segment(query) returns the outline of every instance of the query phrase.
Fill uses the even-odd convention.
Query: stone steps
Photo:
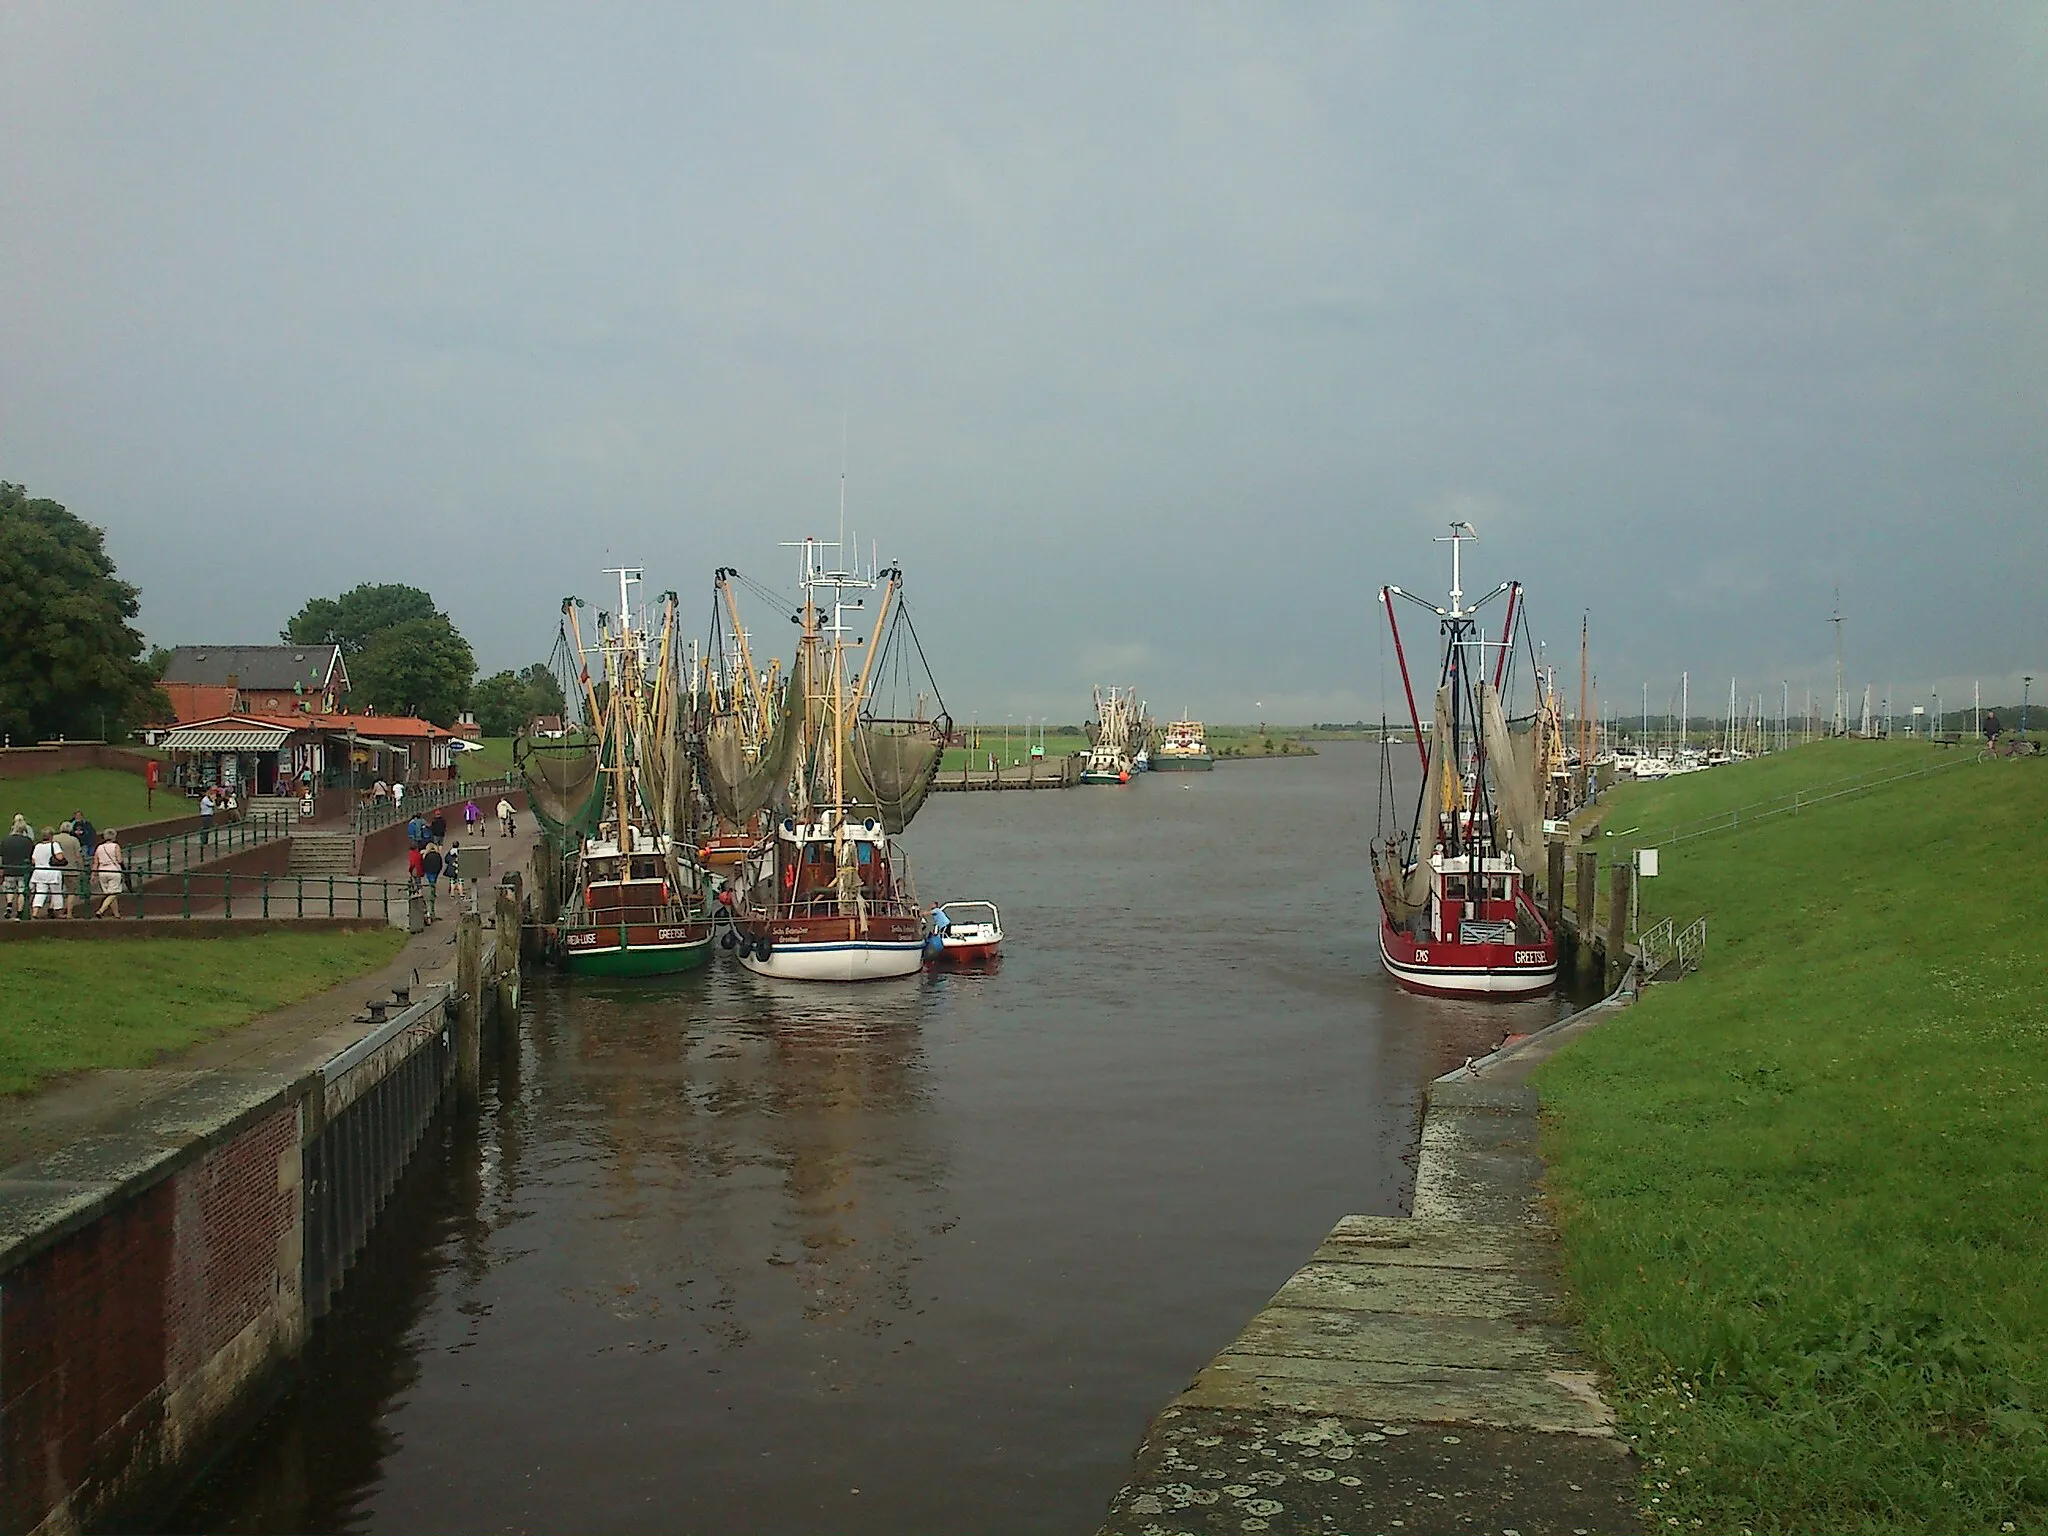
[[[302,832],[293,835],[289,868],[293,875],[356,875],[356,839],[351,832]]]

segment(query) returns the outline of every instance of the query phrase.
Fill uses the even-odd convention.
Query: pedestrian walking
[[[27,918],[29,914],[29,882],[33,867],[32,856],[36,841],[31,828],[24,815],[15,814],[8,834],[0,840],[0,895],[4,895],[4,910],[6,919]]]
[[[81,909],[88,891],[89,869],[82,846],[70,821],[59,824],[55,837],[64,859],[64,916],[75,917]]]
[[[408,871],[408,895],[415,895],[419,893],[424,870],[422,850],[416,843],[408,847],[407,863]]]
[[[436,845],[444,844],[447,830],[447,822],[444,812],[437,808],[428,824],[429,839]]]
[[[465,833],[474,840],[479,834],[482,812],[475,799],[471,798],[466,803],[463,810]]]
[[[371,790],[371,799],[373,806],[382,805],[389,797],[389,785],[380,777],[374,781]]]
[[[118,839],[118,831],[111,828],[98,840],[92,856],[92,867],[101,899],[93,914],[97,917],[120,917],[120,899],[125,889],[126,877],[124,853]]]
[[[402,782],[395,781],[390,785],[390,790],[393,804],[396,809],[402,810],[405,793],[405,787]]]
[[[200,847],[203,855],[208,844],[219,803],[216,799],[212,788],[208,787],[202,794],[199,806],[200,828]]]
[[[429,922],[434,921],[437,884],[443,869],[443,856],[438,848],[430,844],[420,854],[422,876],[425,882],[427,907],[426,916]]]
[[[53,919],[63,916],[64,898],[64,856],[53,827],[44,827],[32,850],[30,887],[32,895],[32,910],[34,914],[44,914]]]
[[[445,857],[444,876],[450,888],[451,895],[459,897],[463,894],[461,875],[461,846],[459,842],[450,846]]]
[[[496,806],[496,814],[500,827],[501,836],[508,837],[512,835],[514,809],[508,799],[501,797]]]
[[[90,861],[95,852],[98,840],[98,832],[82,811],[75,811],[72,820],[73,829],[80,842],[87,860]]]

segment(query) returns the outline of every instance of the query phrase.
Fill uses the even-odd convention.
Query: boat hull
[[[1504,944],[1466,944],[1449,941],[1418,940],[1392,928],[1383,917],[1380,932],[1380,952],[1385,969],[1402,988],[1425,996],[1508,999],[1538,996],[1555,988],[1558,970],[1555,940],[1528,945]]]
[[[1161,773],[1180,772],[1204,772],[1213,771],[1215,764],[1213,756],[1178,757],[1162,755],[1153,760],[1150,770]]]
[[[571,974],[593,976],[648,976],[680,973],[702,966],[709,958],[713,940],[709,924],[665,925],[648,924],[619,927],[568,928],[559,932],[557,940],[558,964]]]
[[[949,940],[943,941],[937,950],[928,952],[929,963],[936,967],[968,966],[983,965],[1000,960],[1002,941],[998,939],[990,941],[956,942]]]
[[[793,942],[774,944],[765,961],[752,948],[741,956],[742,963],[749,971],[772,978],[840,983],[899,978],[918,974],[924,961],[922,940],[903,942],[857,940],[825,943]]]
[[[1129,783],[1129,773],[1119,774],[1084,771],[1080,777],[1080,783],[1087,785],[1101,785],[1116,786]]]

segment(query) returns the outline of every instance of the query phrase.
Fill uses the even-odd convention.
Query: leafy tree
[[[507,670],[478,681],[472,689],[470,704],[483,734],[489,738],[518,734],[530,717],[528,688],[519,675]]]
[[[528,718],[541,715],[565,716],[568,712],[563,687],[549,666],[537,662],[520,671],[519,679],[526,687],[528,694]]]
[[[353,697],[385,713],[416,715],[450,727],[466,704],[475,670],[474,653],[446,615],[435,612],[423,617],[408,618],[377,631],[363,648],[352,668]]]
[[[104,535],[53,500],[29,497],[22,486],[0,482],[0,729],[19,741],[65,737],[115,736],[164,705],[143,655],[143,638],[130,622],[138,612],[138,588],[118,579],[104,548]]]
[[[281,637],[286,643],[303,645],[338,644],[351,665],[381,632],[404,622],[434,618],[437,613],[432,597],[423,590],[400,584],[365,584],[334,598],[311,598],[288,624]]]

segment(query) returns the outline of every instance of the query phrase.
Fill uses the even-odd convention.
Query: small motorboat
[[[994,905],[986,902],[964,901],[942,903],[933,910],[932,930],[925,944],[926,962],[931,965],[968,965],[999,960],[1003,935],[998,910]],[[942,913],[945,919],[943,926],[936,921]]]

